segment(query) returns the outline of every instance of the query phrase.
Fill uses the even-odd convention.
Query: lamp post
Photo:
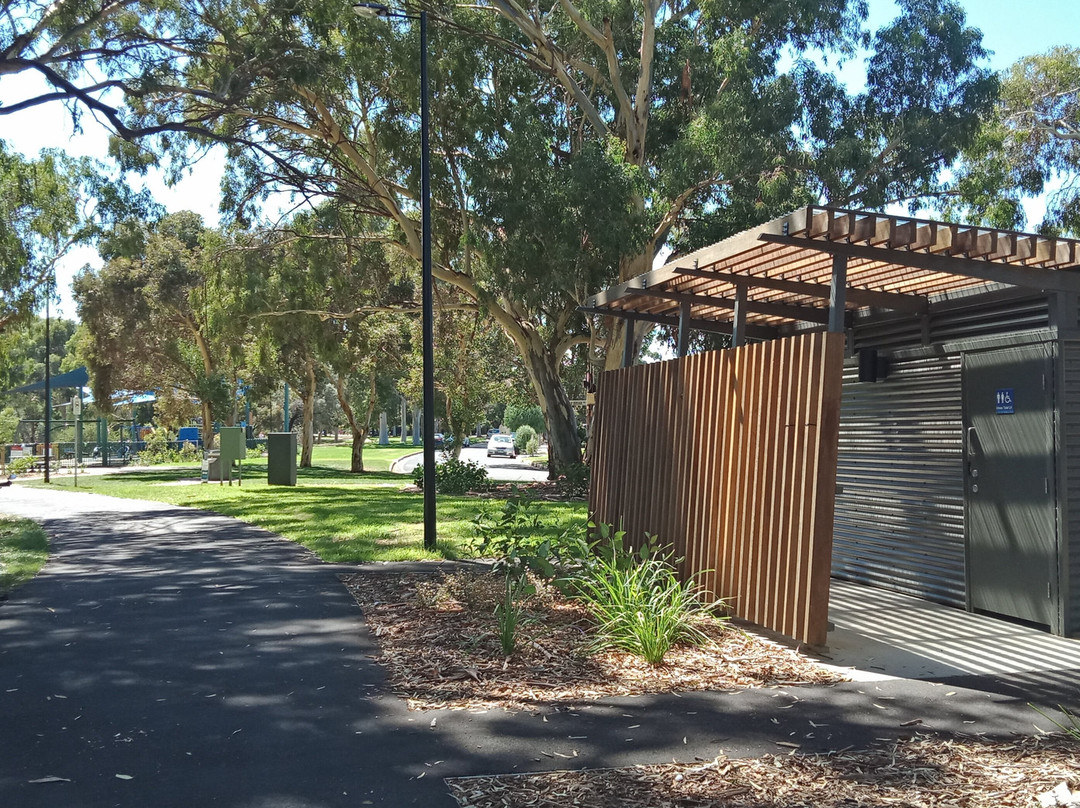
[[[50,335],[50,303],[52,291],[51,276],[46,288],[45,348],[45,400],[44,423],[45,440],[44,459],[44,483],[50,483],[50,449],[52,396],[51,385],[51,371],[50,362],[51,358]]]
[[[418,20],[420,31],[421,188],[422,264],[422,302],[423,402],[422,433],[424,480],[424,547],[428,550],[436,549],[436,524],[434,420],[434,361],[433,288],[431,242],[431,212],[429,118],[429,93],[427,63],[427,12],[423,10],[416,14],[395,11],[382,4],[363,2],[352,5],[357,16]]]

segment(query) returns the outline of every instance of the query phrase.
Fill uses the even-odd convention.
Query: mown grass
[[[9,591],[33,578],[46,562],[48,557],[48,541],[45,533],[38,525],[31,521],[0,514],[0,595],[6,595]]]
[[[106,475],[82,475],[77,482],[80,491],[194,507],[225,514],[265,528],[308,547],[322,559],[332,562],[386,561],[460,557],[474,532],[472,520],[481,511],[493,511],[501,502],[466,496],[439,496],[437,500],[438,549],[434,553],[423,550],[423,495],[402,490],[411,483],[410,477],[379,471],[351,474],[338,466],[348,467],[348,447],[316,447],[312,469],[298,469],[297,487],[267,486],[265,462],[245,461],[242,485],[199,484],[197,468],[154,469]],[[586,515],[584,503],[543,503],[548,529],[553,535]],[[74,484],[71,476],[53,477],[53,487],[70,488]],[[392,447],[383,447],[387,457],[371,458],[389,464]]]

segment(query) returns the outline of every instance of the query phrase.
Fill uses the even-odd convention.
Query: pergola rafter
[[[779,334],[849,323],[859,309],[886,309],[917,315],[927,314],[933,298],[1000,284],[1049,292],[1080,293],[1080,241],[873,212],[810,206],[669,262],[664,266],[602,291],[585,302],[583,310],[619,317],[661,323],[681,322],[685,328],[741,333],[754,340],[762,333]],[[830,315],[830,308],[839,304],[845,311]]]

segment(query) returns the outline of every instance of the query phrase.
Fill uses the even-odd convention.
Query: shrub
[[[585,463],[573,463],[563,467],[560,475],[556,481],[556,487],[560,495],[568,497],[584,497],[588,495],[590,486],[591,470],[589,465]]]
[[[9,473],[16,475],[27,473],[34,467],[35,460],[32,456],[25,456],[14,459],[8,466]]]
[[[525,454],[532,456],[539,454],[539,438],[534,435],[527,442],[525,446]]]
[[[572,525],[555,538],[546,537],[541,508],[535,497],[514,488],[514,494],[504,502],[496,513],[486,512],[477,515],[473,521],[475,536],[466,543],[473,555],[496,558],[496,568],[518,573],[528,570],[560,586],[563,578],[590,555],[587,532],[585,524]]]
[[[607,530],[601,530],[602,539],[597,548],[596,561],[584,567],[575,583],[578,595],[588,606],[598,621],[598,635],[593,645],[594,650],[617,648],[640,656],[653,665],[660,664],[672,646],[680,641],[701,646],[711,640],[700,628],[701,620],[711,617],[720,602],[705,604],[700,599],[694,581],[680,582],[670,556],[657,552],[655,536],[638,551],[626,549],[622,530],[611,536]]]
[[[536,437],[536,432],[531,426],[523,425],[515,432],[514,439],[515,450],[519,453],[528,453],[526,448],[530,440]]]
[[[472,491],[484,491],[488,486],[488,473],[486,467],[472,461],[463,461],[456,458],[449,457],[436,465],[436,479],[435,486],[438,493],[454,495],[460,495]],[[418,488],[424,489],[424,471],[422,463],[414,469],[414,481]]]

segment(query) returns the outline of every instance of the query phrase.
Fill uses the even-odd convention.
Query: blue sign
[[[1011,387],[1004,389],[998,389],[996,393],[996,414],[1014,414],[1014,391]]]

